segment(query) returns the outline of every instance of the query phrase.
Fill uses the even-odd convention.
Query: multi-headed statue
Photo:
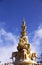
[[[13,52],[12,55],[12,59],[15,57],[14,65],[24,65],[35,64],[36,62],[35,61],[36,57],[36,53],[31,53],[31,49],[30,45],[28,41],[28,37],[25,35],[27,35],[26,30],[26,26],[25,21],[23,21],[22,26],[22,30],[21,34],[17,48],[18,51],[17,52]]]

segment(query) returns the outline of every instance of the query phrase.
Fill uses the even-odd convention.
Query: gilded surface
[[[13,53],[12,57],[15,57],[15,61],[21,61],[21,62],[25,60],[25,62],[27,62],[27,65],[28,65],[28,63],[32,63],[33,64],[35,62],[32,62],[36,60],[36,53],[31,53],[31,50],[30,45],[28,41],[28,39],[26,35],[27,34],[26,29],[26,25],[24,21],[22,24],[22,30],[21,34],[17,48],[18,52]],[[26,64],[25,63],[25,65],[26,65]],[[31,65],[32,64],[30,64],[30,65]]]

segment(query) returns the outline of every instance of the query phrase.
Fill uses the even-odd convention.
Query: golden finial
[[[22,21],[22,22],[23,27],[24,26],[26,25],[25,20]]]
[[[24,20],[22,22],[22,33],[21,31],[22,36],[26,36],[26,24]]]

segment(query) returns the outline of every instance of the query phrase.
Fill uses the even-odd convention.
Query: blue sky
[[[38,25],[42,23],[42,1],[40,0],[20,0],[22,1],[18,0],[19,1],[15,0],[0,0],[0,20],[1,24],[3,22],[7,25],[5,26],[7,30],[8,31],[12,31],[13,32],[15,28],[19,27],[17,28],[19,29],[20,28],[23,17],[26,21],[28,28],[29,31],[27,32],[30,32],[36,29],[37,29]],[[17,32],[16,30],[15,32]]]
[[[42,0],[0,0],[0,53],[1,51],[0,56],[1,57],[0,60],[3,62],[7,61],[8,63],[7,59],[8,60],[11,55],[12,51],[15,51],[16,49],[16,47],[18,43],[19,36],[21,31],[21,26],[23,18],[26,22],[28,35],[27,33],[28,38],[29,36],[29,41],[32,47],[32,51],[36,51],[38,54],[41,53],[42,49],[41,51],[42,47]]]

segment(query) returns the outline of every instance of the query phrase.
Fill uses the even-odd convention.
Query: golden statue
[[[23,21],[22,26],[22,30],[21,34],[17,48],[18,51],[17,52],[13,52],[12,55],[12,60],[14,56],[15,58],[14,65],[29,65],[32,64],[30,65],[36,64],[35,60],[37,57],[36,58],[36,53],[31,53],[31,49],[30,45],[28,41],[28,39],[26,35],[27,35],[26,30],[26,26],[25,21]]]

